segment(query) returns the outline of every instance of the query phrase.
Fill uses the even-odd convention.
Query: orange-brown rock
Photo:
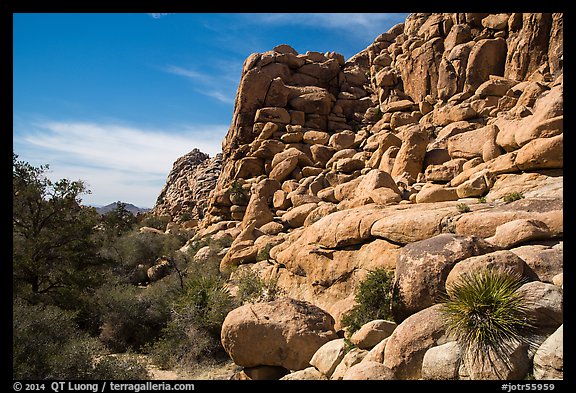
[[[222,326],[221,338],[223,347],[236,364],[244,367],[267,366],[280,366],[290,370],[301,370],[306,368],[315,352],[325,343],[338,337],[333,327],[334,321],[332,317],[321,309],[309,303],[288,298],[282,298],[275,301],[263,303],[248,303],[230,312],[226,317]]]

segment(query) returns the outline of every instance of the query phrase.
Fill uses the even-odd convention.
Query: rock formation
[[[153,214],[163,216],[169,216],[175,221],[183,217],[188,220],[200,220],[204,218],[208,206],[207,202],[219,176],[221,168],[221,153],[212,158],[195,147],[193,150],[175,161],[172,169],[168,175],[166,183],[161,192],[153,209]]]
[[[395,270],[395,284],[404,302],[394,311],[398,325],[390,335],[357,350],[364,355],[344,360],[338,343],[333,343],[309,365],[302,361],[298,367],[301,378],[326,379],[336,374],[338,379],[492,378],[495,370],[468,370],[460,364],[462,355],[445,333],[437,302],[447,282],[463,272],[487,265],[513,267],[529,281],[525,290],[533,296],[535,320],[549,320],[549,336],[562,324],[562,286],[563,189],[563,14],[416,13],[376,38],[370,46],[348,60],[336,52],[299,54],[285,43],[265,53],[252,53],[244,63],[231,126],[223,142],[222,169],[200,227],[234,229],[235,239],[220,266],[225,273],[242,264],[252,264],[261,250],[270,249],[268,261],[258,262],[257,271],[264,276],[276,278],[289,297],[314,304],[333,316],[338,327],[342,312],[353,306],[355,290],[368,271],[381,266]],[[547,353],[561,344],[551,339],[538,354],[535,376],[561,375],[558,358]],[[523,378],[535,353],[517,347],[518,366],[507,377]],[[171,215],[177,203],[163,206]],[[438,369],[435,359],[440,359],[447,367]],[[233,346],[231,335],[225,335],[226,345]],[[161,195],[176,194],[168,186]],[[554,364],[542,364],[543,359],[553,359]],[[183,206],[184,199],[170,198]],[[261,366],[278,366],[277,361]]]

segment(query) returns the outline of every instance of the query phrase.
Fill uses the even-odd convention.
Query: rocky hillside
[[[229,315],[222,330],[222,342],[233,360],[245,369],[246,378],[256,379],[298,371],[283,378],[302,379],[522,379],[529,373],[538,378],[562,378],[563,142],[563,14],[422,14],[416,13],[379,36],[369,47],[347,60],[335,52],[299,54],[285,43],[265,53],[254,53],[245,60],[236,99],[232,124],[223,143],[222,169],[196,237],[230,235],[234,240],[219,265],[224,274],[239,268],[256,270],[264,278],[275,278],[288,297],[273,306],[267,303],[244,306]],[[521,287],[531,301],[528,306],[538,329],[544,334],[534,349],[518,344],[511,368],[461,368],[464,356],[447,332],[438,302],[448,285],[466,272],[487,268],[515,272],[528,282]],[[345,341],[337,335],[342,313],[352,307],[359,282],[378,266],[394,270],[394,285],[401,300],[394,306],[395,325],[375,328],[378,338],[345,355]],[[182,177],[161,195],[178,194],[179,207],[188,203],[191,178]],[[171,215],[177,203],[162,208]]]
[[[212,158],[195,147],[193,150],[175,161],[172,169],[168,175],[166,183],[159,196],[153,210],[153,214],[169,216],[176,221],[183,217],[188,220],[200,220],[204,217],[207,207],[208,197],[215,185],[221,170],[221,155],[219,154]]]

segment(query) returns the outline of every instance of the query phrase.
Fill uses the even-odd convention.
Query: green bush
[[[171,220],[170,216],[159,216],[149,213],[147,213],[140,223],[141,228],[145,226],[153,228],[163,231],[165,230],[167,225]]]
[[[140,264],[148,266],[153,265],[157,258],[164,256],[172,256],[176,254],[176,251],[184,245],[190,235],[185,231],[180,231],[176,233],[165,234],[149,233],[142,233],[136,230],[120,237],[103,246],[100,252],[100,256],[110,259],[116,263],[115,269],[118,276],[126,278],[127,283],[130,275],[136,268]]]
[[[461,213],[466,213],[471,211],[470,207],[464,203],[461,203],[456,206],[458,211]]]
[[[160,339],[146,347],[146,351],[158,367],[165,369],[179,367],[192,368],[201,362],[203,363],[219,355],[224,353],[219,340],[215,339],[210,333],[196,325],[192,314],[174,314],[173,318],[162,331],[162,335]]]
[[[454,336],[466,352],[476,359],[485,359],[490,361],[490,354],[495,354],[507,364],[510,356],[515,347],[519,343],[531,344],[533,328],[528,318],[526,307],[526,299],[518,290],[525,280],[518,275],[491,269],[484,269],[461,276],[459,280],[446,288],[449,296],[445,301],[443,311],[446,318],[447,331]]]
[[[383,319],[393,321],[392,313],[394,272],[384,268],[378,268],[369,272],[366,278],[360,283],[355,296],[356,304],[349,312],[345,313],[342,319],[342,325],[347,328],[350,335],[366,323],[376,319]]]
[[[234,307],[233,299],[225,285],[225,281],[219,278],[200,276],[194,276],[186,282],[183,294],[178,298],[174,304],[174,309],[177,313],[193,315],[196,325],[219,339],[220,335],[220,329],[225,317]]]
[[[237,296],[238,301],[242,304],[250,302],[263,302],[272,301],[285,294],[284,292],[278,285],[277,278],[266,279],[262,279],[258,273],[251,269],[246,269],[241,272],[235,280],[238,287]]]
[[[209,235],[204,238],[190,242],[186,255],[192,261],[196,254],[201,248],[208,246],[210,248],[212,257],[208,260],[201,263],[190,263],[188,267],[189,275],[194,275],[192,274],[216,277],[220,277],[219,265],[224,255],[217,255],[220,253],[226,248],[230,247],[232,243],[232,238],[229,236],[225,236],[215,239]]]
[[[195,275],[186,282],[184,291],[172,304],[172,318],[162,332],[161,338],[153,344],[148,346],[147,351],[158,365],[165,368],[177,365],[189,367],[201,361],[215,357],[224,353],[220,340],[220,333],[222,324],[226,316],[235,306],[234,300],[225,286],[225,282],[218,277]]]
[[[524,196],[522,193],[518,192],[512,192],[505,194],[502,198],[503,201],[507,203],[510,203],[524,198]]]
[[[73,380],[80,379],[143,379],[147,377],[147,371],[136,362],[128,360],[121,363],[115,363],[113,367],[104,368],[94,364],[94,359],[106,354],[105,349],[97,339],[93,338],[78,328],[74,320],[74,313],[49,305],[30,305],[19,299],[15,299],[13,305],[13,379],[54,379],[58,380],[67,379]]]
[[[181,223],[191,220],[193,217],[191,212],[187,211],[182,213],[181,213],[179,217],[178,218],[178,222]]]
[[[107,213],[103,214],[101,217],[101,225],[105,232],[110,236],[118,236],[131,230],[136,225],[137,219],[131,212],[126,209],[126,204],[122,202],[118,201],[115,208]]]
[[[176,295],[179,285],[175,276],[169,280],[164,279],[162,284],[158,282],[146,288],[138,288],[128,284],[105,285],[95,293],[95,299],[99,309],[99,318],[101,325],[99,338],[109,348],[115,352],[123,352],[129,350],[138,351],[143,346],[158,338],[161,329],[165,327],[170,318],[169,303]]]
[[[256,257],[256,261],[258,262],[262,261],[266,261],[270,260],[270,250],[274,247],[272,246],[274,245],[269,243],[259,251]]]
[[[133,231],[121,237],[115,242],[109,245],[105,245],[101,251],[102,255],[112,259],[118,263],[117,268],[123,270],[118,274],[125,275],[139,264],[152,265],[158,257],[162,255],[162,251],[164,246],[164,240],[163,235],[152,233],[141,233],[137,231]]]

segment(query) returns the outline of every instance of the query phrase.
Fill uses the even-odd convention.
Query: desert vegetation
[[[120,203],[115,210],[101,216],[93,208],[82,205],[82,197],[90,192],[81,181],[60,180],[53,182],[47,178],[48,165],[34,167],[13,154],[13,191],[14,203],[13,228],[13,379],[145,379],[149,376],[141,355],[148,355],[159,367],[193,366],[200,361],[224,355],[219,341],[220,327],[225,316],[238,302],[224,286],[225,281],[218,271],[218,256],[203,264],[193,263],[192,258],[199,248],[208,246],[219,252],[231,243],[226,240],[199,239],[191,243],[187,252],[178,251],[194,236],[195,231],[178,229],[164,234],[167,222],[164,218],[152,215],[135,217]],[[169,274],[161,280],[151,281],[148,272],[160,260],[169,261]],[[146,231],[140,228],[162,229],[161,233]],[[119,357],[112,354],[129,355]]]

